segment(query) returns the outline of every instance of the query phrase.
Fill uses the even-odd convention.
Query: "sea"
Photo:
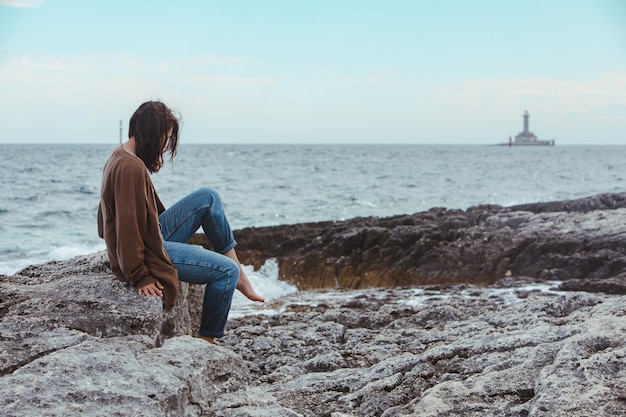
[[[177,156],[151,178],[166,207],[198,188],[208,186],[218,191],[222,197],[229,220],[234,229],[345,219],[370,216],[382,217],[420,212],[435,207],[463,209],[482,204],[512,205],[580,198],[602,193],[626,191],[626,146],[590,145],[519,147],[473,145],[362,145],[302,144],[298,145],[192,144],[181,143]],[[0,274],[11,275],[29,265],[68,258],[103,250],[105,245],[97,235],[96,219],[102,170],[105,161],[118,144],[0,144]],[[279,280],[276,262],[270,261],[257,272],[247,265],[246,270],[257,290],[269,299],[295,292],[295,288]]]

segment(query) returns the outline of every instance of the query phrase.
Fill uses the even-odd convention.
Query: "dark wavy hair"
[[[167,107],[164,103],[157,101],[149,101],[140,105],[130,119],[128,135],[129,138],[134,137],[136,145],[136,155],[143,161],[150,173],[158,172],[163,165],[163,157],[164,153],[169,151],[170,155],[170,159],[173,159],[177,152],[179,136],[179,118],[175,116],[171,109]],[[172,136],[166,137],[170,129],[172,129]]]

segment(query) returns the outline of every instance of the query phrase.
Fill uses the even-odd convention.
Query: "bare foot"
[[[224,255],[234,260],[240,267],[240,276],[236,288],[238,290],[246,297],[252,301],[263,302],[265,301],[265,298],[257,294],[244,271],[238,259],[235,249],[234,248],[225,253]]]
[[[236,288],[238,290],[245,296],[252,301],[263,302],[265,301],[264,297],[257,294],[245,273],[241,268],[239,279]]]
[[[208,342],[208,343],[215,344],[214,338],[209,337],[201,335],[198,334],[196,337],[204,340]]]

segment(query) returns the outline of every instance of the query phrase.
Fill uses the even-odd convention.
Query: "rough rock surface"
[[[241,357],[229,350],[186,335],[193,334],[198,327],[203,288],[182,283],[177,306],[170,312],[164,312],[159,298],[139,297],[134,289],[114,278],[102,252],[61,262],[55,262],[29,267],[12,276],[0,276],[0,415],[4,417],[18,416],[180,416],[223,415],[209,410],[218,399],[222,405],[230,392],[238,392],[238,401],[250,392],[249,372]],[[279,403],[273,404],[271,395],[265,395],[257,407],[271,403],[273,415],[278,417],[294,415],[288,410],[284,413]],[[257,415],[253,405],[251,415]]]
[[[344,282],[355,288],[377,283],[388,288],[310,290],[291,295],[273,303],[277,315],[255,315],[232,320],[217,347],[190,336],[197,326],[202,287],[182,285],[176,310],[164,314],[159,299],[139,297],[135,291],[112,277],[103,253],[30,267],[12,276],[0,276],[0,415],[5,416],[285,416],[621,416],[626,415],[626,302],[623,279],[625,198],[620,194],[519,208],[480,207],[462,211],[436,209],[408,216],[237,231],[241,255],[250,263],[275,256],[286,279],[325,287]],[[562,287],[546,291],[552,279],[564,280]],[[384,265],[398,273],[409,271],[397,279],[384,271]]]
[[[284,315],[269,317],[251,317],[233,321],[228,336],[223,342],[248,361],[254,383],[271,393],[281,405],[306,416],[477,416],[626,416],[626,297],[580,293],[547,294],[519,289],[513,292],[471,287],[453,287],[420,293],[417,289],[353,290],[341,297],[331,290],[332,297],[294,296],[286,305]]]
[[[603,194],[577,200],[523,205],[505,208],[494,205],[472,207],[465,211],[436,208],[421,213],[383,218],[358,218],[341,222],[326,222],[243,229],[234,234],[240,245],[238,252],[243,263],[260,267],[267,258],[276,258],[283,279],[303,289],[345,287],[350,288],[385,287],[450,283],[492,284],[508,275],[539,277],[546,280],[568,281],[592,278],[596,289],[626,294],[626,277],[620,275],[626,268],[626,194]],[[584,283],[572,281],[570,289],[591,290]],[[205,237],[197,234],[194,242],[208,246]]]

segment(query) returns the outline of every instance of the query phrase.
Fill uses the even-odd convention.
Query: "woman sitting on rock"
[[[251,300],[263,302],[264,298],[256,293],[238,260],[235,250],[236,243],[219,195],[209,188],[200,189],[184,198],[166,210],[158,197],[149,175],[158,171],[163,166],[163,155],[169,151],[170,159],[176,155],[179,137],[179,121],[164,103],[151,101],[142,104],[131,117],[127,142],[115,149],[104,166],[98,217],[98,233],[105,241],[112,270],[115,276],[136,286],[139,295],[162,297],[165,308],[170,309],[174,306],[178,291],[178,279],[194,284],[206,284],[199,337],[211,342],[223,335],[235,287]],[[215,252],[186,243],[201,225]]]

